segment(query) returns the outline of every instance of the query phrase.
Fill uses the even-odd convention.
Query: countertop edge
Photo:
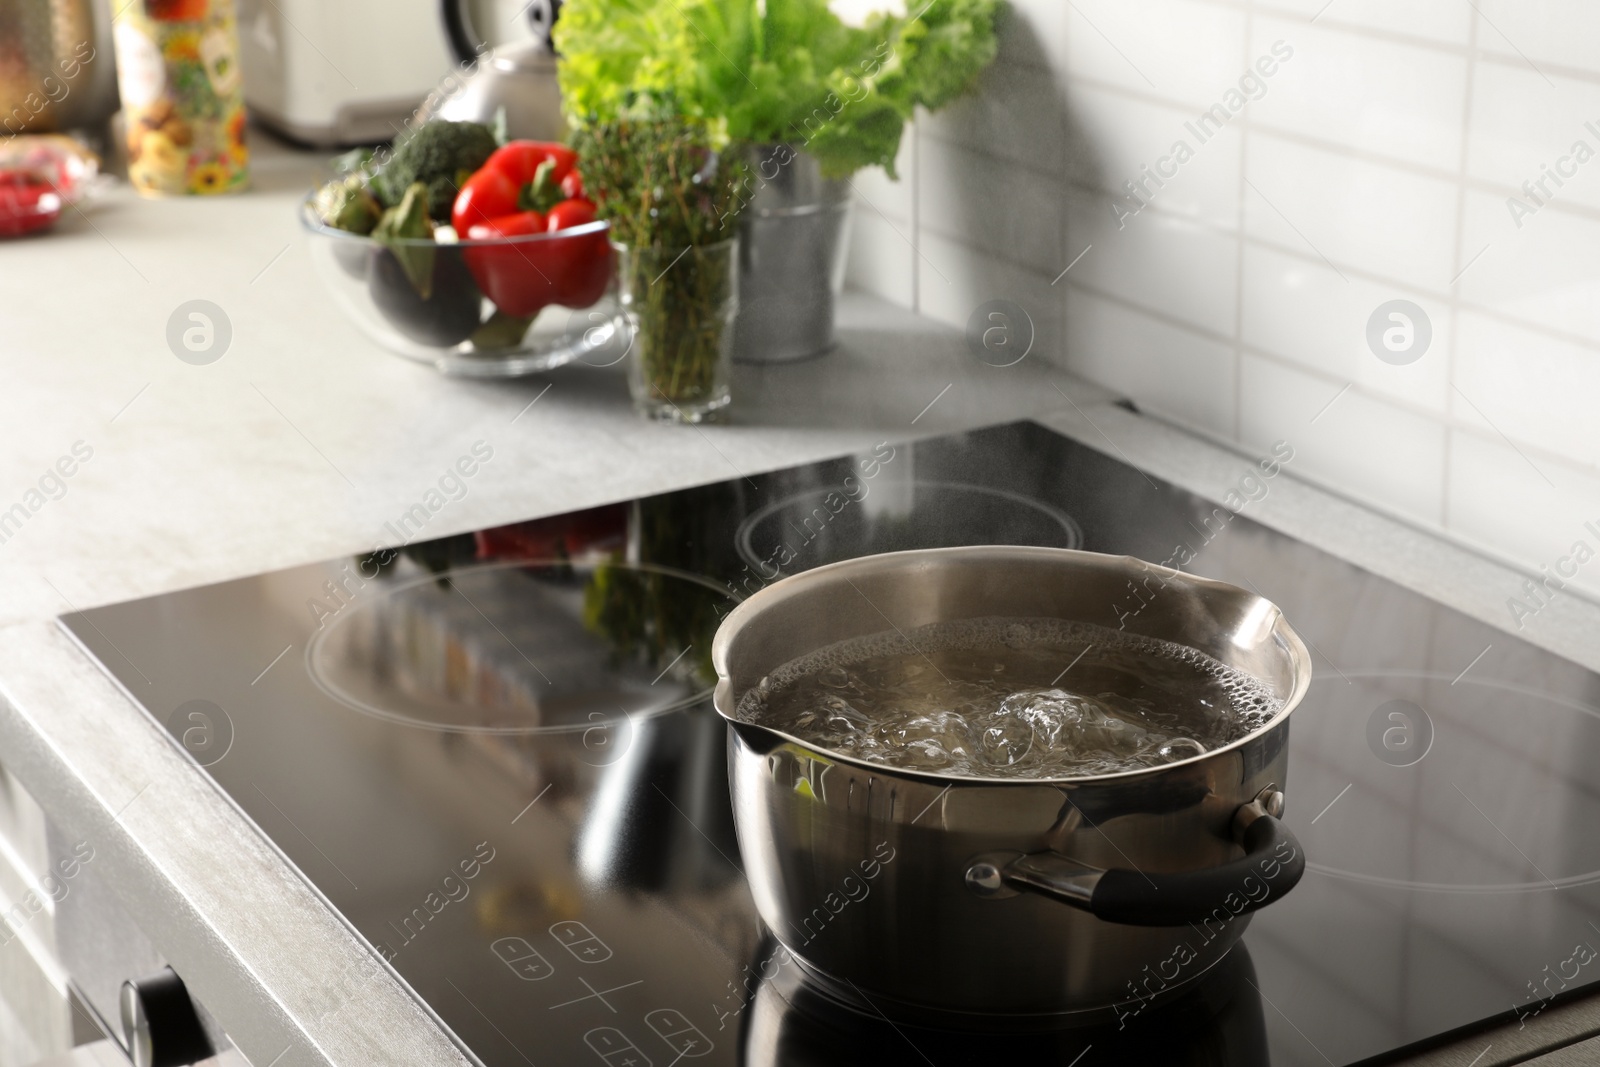
[[[0,741],[10,770],[62,828],[88,841],[116,877],[111,880],[122,903],[251,1061],[285,1067],[471,1065],[441,1027],[203,775],[55,622],[27,622],[0,629]],[[305,964],[314,961],[318,972],[350,980],[309,984]],[[312,954],[282,952],[286,929]]]

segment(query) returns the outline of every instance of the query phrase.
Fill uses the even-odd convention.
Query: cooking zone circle
[[[1081,548],[1084,534],[1076,521],[1062,510],[1017,492],[963,483],[919,480],[896,482],[852,480],[854,492],[846,485],[826,486],[798,493],[755,510],[740,525],[734,539],[742,561],[765,580],[843,559],[901,550],[992,544],[1064,548]]]
[[[625,745],[626,735],[640,717],[664,714],[708,699],[715,679],[707,659],[718,616],[736,603],[726,588],[706,578],[651,564],[514,560],[372,584],[354,602],[326,620],[307,644],[308,675],[320,690],[345,706],[393,723],[449,732],[479,734],[581,733],[583,746],[598,758]]]
[[[1560,750],[1582,744],[1589,719],[1600,720],[1600,709],[1570,698],[1511,683],[1436,672],[1392,669],[1357,671],[1319,678],[1298,721],[1292,743],[1297,767],[1308,768],[1332,759],[1341,767],[1363,767],[1368,773],[1354,781],[1333,783],[1324,798],[1308,795],[1305,769],[1298,776],[1297,814],[1315,819],[1294,822],[1311,856],[1307,869],[1327,877],[1381,887],[1453,894],[1504,894],[1572,888],[1600,882],[1600,846],[1575,856],[1571,820],[1587,820],[1592,801],[1583,782],[1562,778]],[[1398,698],[1425,710],[1433,731],[1430,748],[1411,765],[1393,766],[1368,751],[1367,724],[1370,711]],[[1550,857],[1568,857],[1568,864],[1589,869],[1563,875]],[[1406,878],[1391,870],[1398,863],[1413,867]],[[1529,730],[1528,718],[1556,718]],[[1533,875],[1519,880],[1504,877],[1519,870]],[[1351,751],[1329,758],[1334,746]]]

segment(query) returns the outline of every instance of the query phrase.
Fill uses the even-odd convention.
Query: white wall
[[[909,136],[898,186],[870,172],[857,178],[859,200],[851,276],[857,284],[961,326],[980,302],[1005,297],[1027,308],[1039,328],[1040,352],[1178,422],[1258,448],[1281,437],[1297,447],[1296,469],[1371,503],[1474,542],[1537,571],[1581,539],[1600,552],[1600,8],[1579,0],[1011,0],[1001,54],[977,97],[921,120]],[[1432,325],[1428,351],[1407,366],[1382,362],[1367,345],[1367,322],[1381,303],[1403,298],[1421,307]],[[1293,50],[1203,144],[1185,125],[1227,96],[1258,57]],[[1122,185],[1184,140],[1195,152],[1137,214],[1117,219]],[[1546,166],[1577,172],[1515,219],[1507,205]],[[1600,592],[1600,557],[1580,570],[1578,582]],[[1582,140],[1597,158],[1562,162]]]

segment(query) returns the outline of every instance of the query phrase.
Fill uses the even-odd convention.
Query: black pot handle
[[[1053,852],[1031,853],[1004,860],[980,857],[966,872],[967,886],[980,896],[999,897],[1026,891],[1041,894],[1091,913],[1106,921],[1137,926],[1176,926],[1231,919],[1275,902],[1298,884],[1306,865],[1302,847],[1280,818],[1284,795],[1271,785],[1235,813],[1233,833],[1246,852],[1242,859],[1199,871],[1163,873],[1089,867]]]

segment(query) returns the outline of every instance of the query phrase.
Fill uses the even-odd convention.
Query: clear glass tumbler
[[[619,302],[629,336],[629,382],[634,405],[646,418],[687,423],[716,421],[731,401],[730,381],[735,319],[738,307],[738,238],[712,244],[682,248],[633,248],[615,242]]]

